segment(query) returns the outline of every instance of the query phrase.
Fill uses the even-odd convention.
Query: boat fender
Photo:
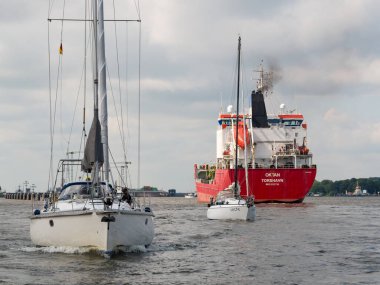
[[[144,211],[145,209],[145,212],[151,212],[151,211],[150,207],[145,207]]]
[[[34,209],[33,214],[36,215],[40,215],[40,210],[38,209]]]

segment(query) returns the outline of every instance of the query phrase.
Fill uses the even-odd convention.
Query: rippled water
[[[305,203],[296,205],[268,204],[257,205],[257,221],[251,222],[208,221],[206,217],[206,206],[197,204],[194,199],[174,198],[155,198],[151,203],[156,216],[155,220],[156,234],[152,245],[148,249],[135,247],[110,259],[85,249],[73,248],[37,248],[31,244],[29,236],[29,223],[28,216],[31,211],[29,202],[0,199],[0,284],[233,284],[238,282],[242,284],[380,284],[380,197],[350,198],[320,198],[306,198]]]

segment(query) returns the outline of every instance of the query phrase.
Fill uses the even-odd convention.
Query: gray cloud
[[[335,179],[377,175],[371,154],[376,156],[380,120],[377,114],[380,98],[380,55],[378,15],[380,5],[378,1],[185,1],[161,1],[141,1],[142,29],[142,184],[150,184],[165,188],[176,188],[180,191],[191,191],[193,187],[193,164],[213,160],[215,156],[215,133],[217,116],[221,105],[233,104],[237,36],[242,35],[244,74],[244,93],[249,94],[256,84],[253,72],[264,59],[264,66],[275,70],[274,96],[276,100],[273,109],[282,102],[303,112],[309,124],[310,145],[319,166],[318,179]],[[34,2],[18,0],[0,2],[0,30],[3,39],[0,46],[0,141],[3,151],[0,157],[1,167],[0,185],[9,191],[28,178],[43,191],[47,181],[49,154],[49,98],[48,87],[47,2]],[[82,38],[83,25],[68,22],[64,27],[64,73],[63,96],[58,103],[55,159],[63,157],[66,149],[77,93],[84,89],[79,84],[83,63],[84,42]],[[128,77],[128,86],[122,81],[123,100],[128,102],[128,142],[132,183],[136,183],[137,104],[138,26],[130,22],[128,32],[123,24],[117,24],[117,31],[124,35],[118,39],[122,79]],[[117,73],[115,68],[116,54],[112,49],[115,45],[114,25],[107,23],[107,57],[114,94],[118,91]],[[60,42],[60,22],[50,24],[53,88],[54,92],[57,66],[57,55]],[[137,18],[134,1],[130,1],[116,11],[116,18]],[[66,1],[66,17],[79,17],[83,6],[82,1]],[[72,147],[79,145],[82,98],[75,119]],[[119,136],[111,98],[110,136],[115,139]],[[60,17],[62,1],[55,1],[51,17]],[[90,123],[92,96],[89,91],[87,116]],[[115,153],[120,150],[120,144],[113,139],[112,146]],[[113,18],[113,10],[106,10],[107,18]],[[360,123],[355,124],[349,118],[360,118]],[[34,168],[26,167],[32,160]],[[115,1],[118,6],[123,1]]]

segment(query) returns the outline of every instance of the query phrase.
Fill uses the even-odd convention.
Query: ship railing
[[[302,157],[312,157],[312,153],[309,152],[308,154],[302,154],[298,152],[288,151],[284,152],[280,151],[278,152],[277,152],[272,156],[284,157],[288,157],[290,156],[295,157],[293,156]]]
[[[277,163],[277,166],[274,162],[274,164],[255,164],[254,168],[261,169],[269,169],[267,168],[274,169],[299,169],[316,168],[316,165],[311,163],[299,163],[295,164],[292,162],[288,162],[284,163]],[[248,168],[253,168],[251,164]]]

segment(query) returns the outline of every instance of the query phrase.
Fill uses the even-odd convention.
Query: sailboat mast
[[[235,184],[234,191],[235,197],[237,196],[238,186],[237,187],[238,181],[238,135],[239,115],[239,103],[240,83],[240,60],[241,42],[241,38],[239,35],[238,42],[238,65],[237,86],[237,105],[235,131],[235,163],[234,180]]]
[[[104,162],[103,168],[104,166],[105,181],[109,182],[109,163],[108,140],[108,123],[107,100],[106,75],[105,43],[104,28],[104,19],[103,0],[97,0],[98,10],[98,14],[97,43],[98,47],[97,52],[97,67],[99,79],[99,86],[100,112],[101,136],[101,141],[103,146]]]
[[[93,52],[93,70],[94,90],[94,111],[98,111],[98,65],[97,56],[98,44],[96,38],[97,40],[97,9],[96,0],[94,0],[93,15],[93,28],[94,36],[93,34],[94,40],[94,44],[93,42],[94,47]]]
[[[98,66],[97,55],[98,45],[96,40],[97,38],[97,21],[98,23],[97,16],[97,6],[95,0],[94,0],[93,7],[93,24],[94,40],[93,47],[94,45],[93,56],[93,69],[94,91],[94,120],[98,120],[98,70]],[[99,160],[98,156],[99,150],[97,149],[99,144],[95,144],[95,160],[94,169],[92,170],[93,174],[93,181],[95,185],[98,183],[99,175]]]

